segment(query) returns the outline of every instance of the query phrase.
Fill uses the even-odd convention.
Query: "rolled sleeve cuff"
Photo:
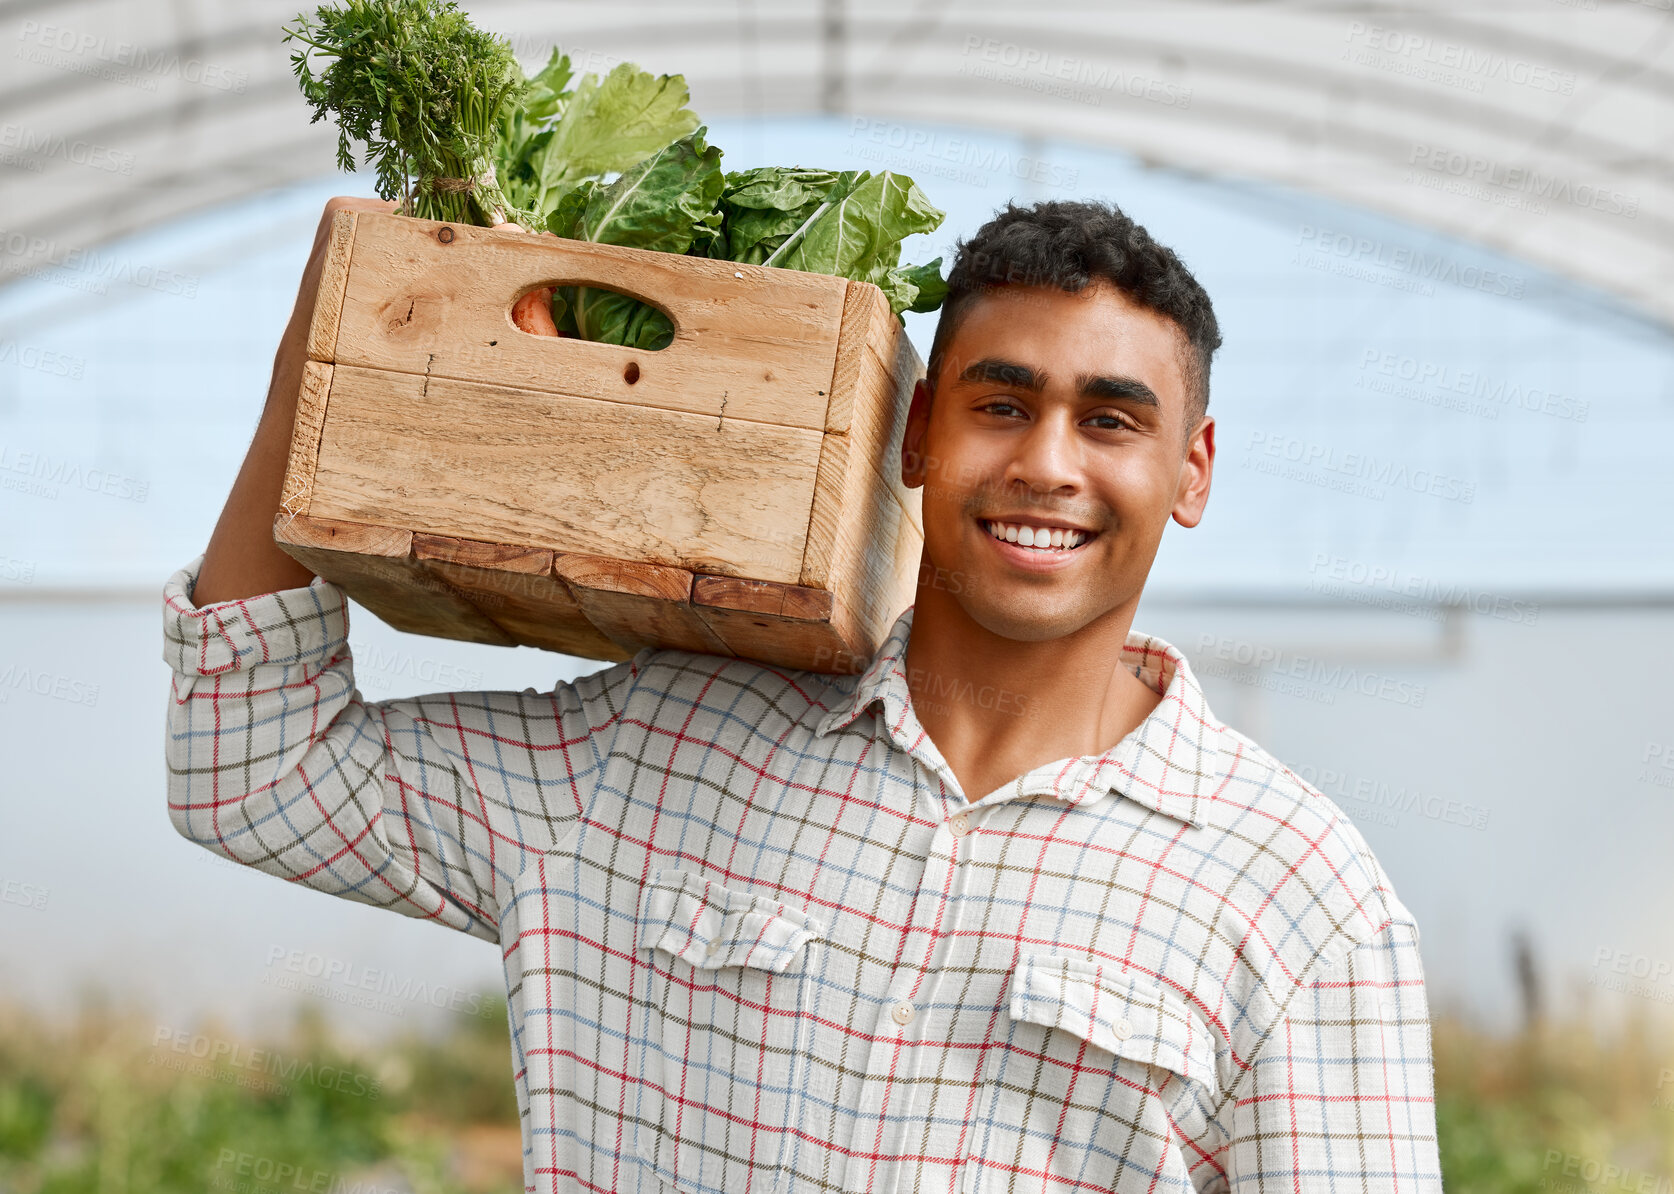
[[[316,577],[311,585],[197,607],[191,597],[204,557],[202,553],[170,577],[164,588],[165,662],[182,675],[218,676],[264,664],[325,664],[338,653],[348,637],[347,595],[340,586]]]

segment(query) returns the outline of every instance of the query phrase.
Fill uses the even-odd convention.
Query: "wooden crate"
[[[878,287],[829,276],[367,212],[337,212],[311,331],[275,541],[398,630],[486,643],[533,645],[592,659],[622,660],[646,645],[675,647],[830,673],[861,668],[913,597],[922,540],[920,493],[900,483],[900,440],[920,360]],[[674,341],[660,352],[523,333],[510,320],[512,302],[538,285],[598,284],[656,304],[674,321]]]

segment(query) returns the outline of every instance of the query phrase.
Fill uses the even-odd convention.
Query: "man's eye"
[[[1133,430],[1135,425],[1118,415],[1106,414],[1092,417],[1096,421],[1114,425],[1105,429],[1112,429]]]
[[[1022,412],[1014,404],[1007,401],[996,401],[987,404],[980,409],[986,411],[992,411],[1001,408]]]

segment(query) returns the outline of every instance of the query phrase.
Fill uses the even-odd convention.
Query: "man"
[[[927,370],[914,392],[903,443],[903,481],[923,489],[924,559],[916,599],[863,670],[834,676],[657,649],[546,692],[453,693],[365,704],[354,687],[343,594],[274,548],[270,533],[325,225],[332,202],[278,359],[267,413],[207,553],[172,577],[165,591],[166,654],[176,673],[169,723],[170,817],[188,839],[278,876],[496,941],[504,954],[528,1189],[543,1191],[1439,1190],[1427,1015],[1415,925],[1359,834],[1332,803],[1211,713],[1181,653],[1130,626],[1165,524],[1201,520],[1214,461],[1214,421],[1206,415],[1210,358],[1221,339],[1208,297],[1176,257],[1113,206],[1062,202],[1007,208],[959,247]]]

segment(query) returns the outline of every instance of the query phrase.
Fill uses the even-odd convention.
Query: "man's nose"
[[[1080,467],[1080,449],[1069,412],[1053,411],[1043,414],[1021,439],[1016,451],[1008,465],[1005,479],[1008,485],[1021,481],[1032,494],[1043,495],[1065,488],[1074,489],[1079,487]]]

